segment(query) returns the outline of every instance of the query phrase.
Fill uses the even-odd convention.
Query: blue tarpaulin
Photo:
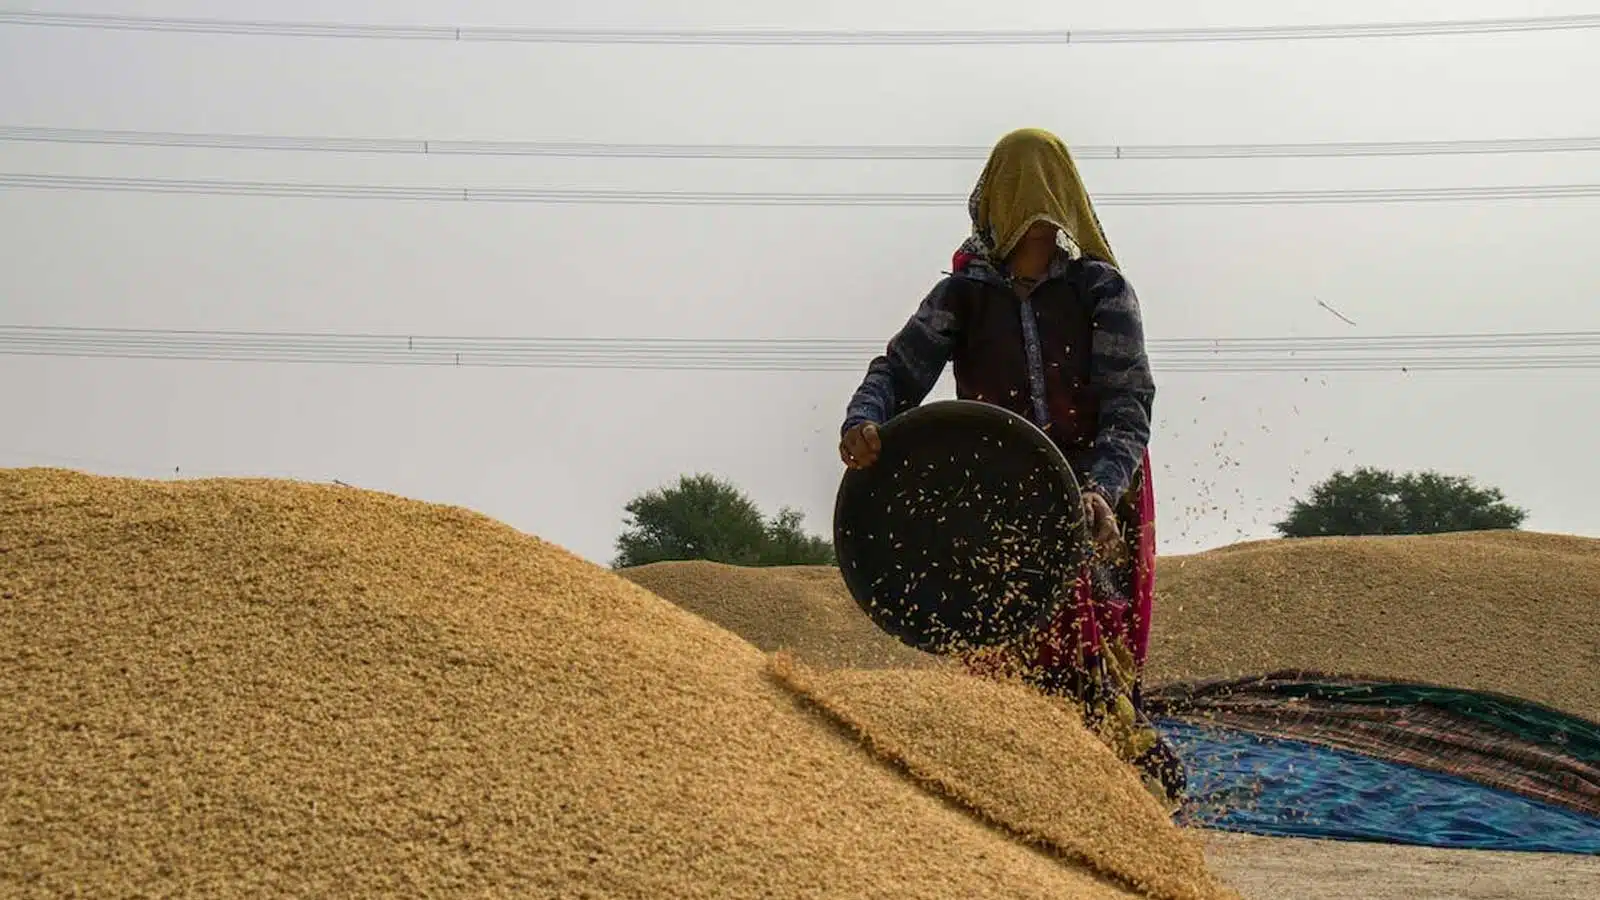
[[[1186,762],[1190,799],[1181,816],[1185,824],[1253,834],[1375,841],[1449,848],[1600,854],[1600,819],[1457,777],[1306,742],[1257,735],[1246,731],[1162,718],[1158,724]]]

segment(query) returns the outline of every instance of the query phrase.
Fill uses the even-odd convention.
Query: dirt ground
[[[1600,897],[1600,858],[1560,854],[1514,853],[1410,847],[1370,843],[1274,838],[1201,831],[1207,859],[1214,871],[1249,900],[1579,900]]]

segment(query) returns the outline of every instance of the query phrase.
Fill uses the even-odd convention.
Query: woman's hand
[[[1120,543],[1120,530],[1115,513],[1110,504],[1100,492],[1091,490],[1084,493],[1083,500],[1085,514],[1090,533],[1097,545],[1103,549],[1111,548]]]
[[[864,469],[870,466],[877,460],[881,447],[881,442],[876,425],[870,422],[863,422],[846,431],[840,443],[840,456],[847,467],[854,469]]]

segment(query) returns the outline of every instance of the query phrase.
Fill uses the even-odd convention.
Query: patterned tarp
[[[1600,819],[1600,724],[1516,697],[1433,685],[1288,670],[1248,678],[1168,685],[1152,690],[1143,700],[1149,712],[1170,722],[1218,727],[1343,751],[1459,779]]]
[[[1382,842],[1460,849],[1600,854],[1600,819],[1464,778],[1323,745],[1262,735],[1228,727],[1175,720],[1158,720],[1158,726],[1186,762],[1190,794],[1178,817],[1186,825],[1265,835]]]

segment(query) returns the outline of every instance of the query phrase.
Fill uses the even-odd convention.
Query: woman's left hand
[[[1110,504],[1100,492],[1091,490],[1086,492],[1083,497],[1084,509],[1091,534],[1097,544],[1103,547],[1113,546],[1118,542],[1120,531],[1115,513]]]

